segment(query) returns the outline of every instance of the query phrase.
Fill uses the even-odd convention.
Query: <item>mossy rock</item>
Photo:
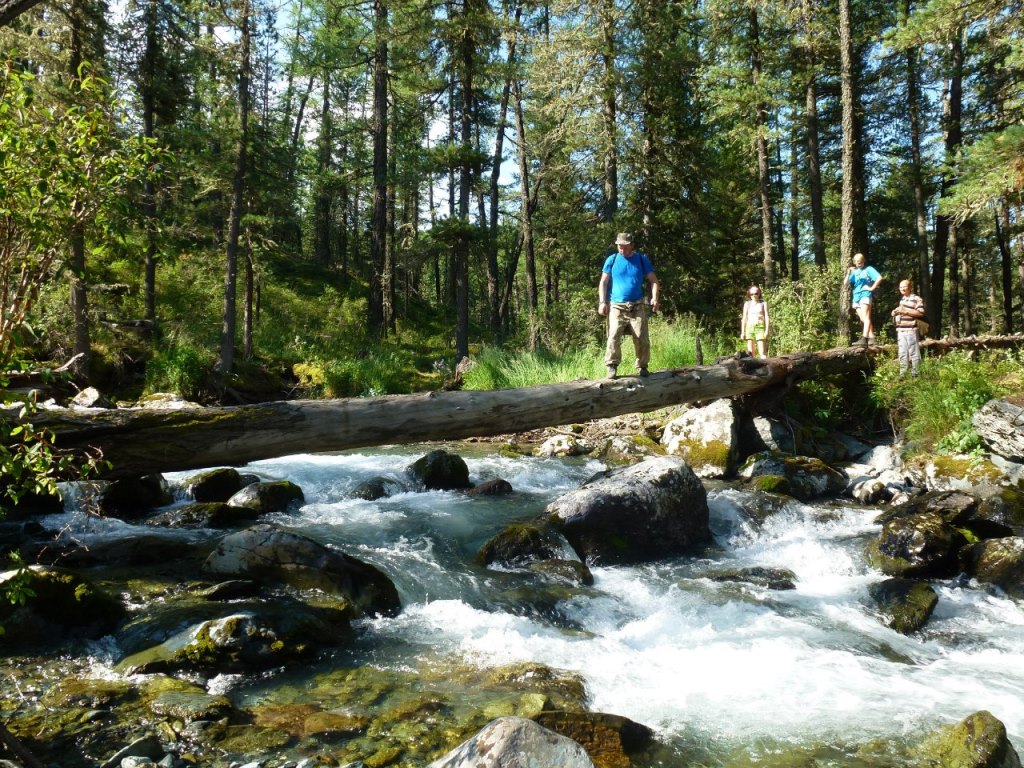
[[[890,520],[884,524],[879,538],[868,545],[866,553],[870,564],[890,576],[911,576],[921,578],[942,578],[956,575],[960,569],[958,558],[959,550],[968,542],[963,532],[947,522],[939,512],[926,512],[906,517]]]
[[[926,624],[938,602],[938,596],[931,586],[923,582],[906,579],[893,578],[871,585],[869,593],[880,609],[886,626],[902,634],[910,634],[920,629]]]
[[[298,505],[304,503],[304,495],[300,487],[289,481],[276,481],[272,482],[259,482],[246,485],[228,499],[226,503],[232,508],[248,510],[255,516],[277,512],[283,512],[293,505]]]
[[[546,728],[569,738],[583,746],[597,768],[631,768],[630,755],[637,753],[648,747],[653,740],[653,732],[647,727],[621,716],[601,713],[553,711],[541,713],[535,721]]]
[[[1008,738],[1004,724],[988,711],[983,710],[970,715],[955,725],[941,728],[923,741],[915,751],[921,765],[945,768],[1020,768],[1021,764],[1018,756]]]
[[[222,739],[217,742],[218,748],[226,752],[242,755],[257,755],[275,751],[285,748],[294,743],[294,738],[286,732],[249,725],[231,725],[226,728]]]
[[[240,473],[232,467],[224,467],[203,472],[189,477],[182,483],[182,487],[186,494],[196,502],[225,502],[241,489],[243,485]]]
[[[140,699],[140,691],[136,685],[126,680],[117,679],[113,680],[71,677],[62,680],[43,694],[40,701],[47,707],[54,708],[107,709]]]
[[[168,717],[187,722],[219,720],[231,716],[234,712],[234,708],[230,700],[225,696],[209,694],[204,691],[193,692],[165,691],[152,698],[149,704],[150,712],[159,717]]]
[[[1001,487],[998,492],[984,499],[979,506],[978,513],[979,518],[1007,526],[1011,529],[1014,535],[1024,535],[1024,492],[1016,488]]]
[[[25,588],[30,591],[23,605],[4,601],[0,602],[0,624],[6,628],[5,642],[16,647],[23,643],[41,647],[68,637],[98,638],[113,631],[126,615],[125,607],[118,598],[107,593],[72,571],[50,567],[33,566],[21,572],[10,571],[0,575],[0,584],[20,578]]]
[[[747,583],[773,590],[783,591],[795,589],[796,574],[790,570],[783,568],[750,567],[721,570],[707,575],[710,580],[718,582],[736,582]]]
[[[443,450],[438,449],[430,452],[417,460],[408,467],[409,474],[427,490],[461,490],[471,487],[468,467],[463,459],[456,454]]]
[[[792,496],[792,489],[788,479],[783,475],[764,474],[756,476],[750,479],[748,484],[751,489],[766,493]]]
[[[522,567],[541,560],[575,558],[575,553],[565,537],[551,526],[540,523],[523,523],[509,525],[482,545],[476,556],[475,560],[479,565],[488,566],[496,564],[508,567]]]
[[[1024,598],[1024,537],[1007,537],[975,543],[961,553],[962,560],[969,572],[980,581],[997,585],[1013,597]]]

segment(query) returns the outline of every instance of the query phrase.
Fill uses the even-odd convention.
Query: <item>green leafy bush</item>
[[[799,282],[784,280],[772,287],[763,289],[764,299],[768,303],[772,329],[770,354],[782,354],[797,351],[810,351],[827,349],[833,346],[836,339],[839,291],[843,275],[840,265],[831,263],[827,270],[820,270],[813,265],[804,265]],[[736,306],[736,324],[738,329],[741,308]]]
[[[187,399],[200,400],[206,390],[208,376],[214,363],[214,355],[212,351],[200,348],[186,342],[181,342],[157,351],[146,366],[145,379],[145,389],[146,393],[165,392],[174,392]]]
[[[897,361],[888,359],[877,368],[872,383],[872,397],[879,405],[887,410],[895,425],[905,425],[905,435],[923,450],[962,454],[968,454],[981,448],[981,442],[972,424],[973,415],[989,400],[1019,390],[1024,376],[1024,367],[1018,357],[992,354],[977,356],[967,352],[953,352],[944,357],[923,360],[920,377],[900,376]]]

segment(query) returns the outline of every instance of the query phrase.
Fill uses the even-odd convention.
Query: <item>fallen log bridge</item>
[[[53,431],[56,448],[76,453],[97,452],[109,465],[101,474],[110,478],[229,465],[299,453],[322,452],[401,443],[484,437],[649,411],[680,404],[755,393],[805,379],[870,369],[874,355],[887,353],[886,347],[847,347],[812,353],[797,353],[761,360],[739,355],[708,365],[653,372],[648,378],[624,377],[614,380],[587,380],[507,390],[434,392],[364,398],[279,401],[251,405],[173,410],[123,409],[85,411],[57,409],[39,411],[32,419],[35,424]],[[949,340],[923,343],[949,346]],[[1014,346],[1024,343],[1016,337]]]

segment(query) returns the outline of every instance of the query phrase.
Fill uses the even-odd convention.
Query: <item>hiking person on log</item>
[[[872,306],[874,293],[884,278],[873,266],[865,266],[865,256],[861,253],[856,253],[853,258],[853,265],[848,278],[853,287],[852,306],[862,323],[862,335],[856,344],[863,346],[875,344],[875,335],[872,317]]]
[[[617,378],[617,369],[621,359],[621,339],[627,332],[633,339],[639,377],[647,377],[650,351],[648,328],[648,306],[645,301],[644,286],[645,281],[651,284],[650,313],[656,313],[659,305],[660,287],[652,265],[647,256],[634,250],[634,241],[631,233],[619,233],[616,239],[617,252],[609,256],[604,264],[598,288],[599,296],[598,314],[608,317],[608,325],[605,358],[607,377],[613,379]]]
[[[897,329],[898,353],[900,375],[905,375],[906,371],[910,368],[912,376],[918,376],[921,358],[918,331],[918,321],[925,317],[924,303],[920,296],[913,293],[911,280],[905,279],[898,284],[901,297],[900,303],[892,310],[892,316]]]
[[[752,357],[755,353],[755,343],[758,358],[767,358],[767,350],[770,333],[770,322],[767,304],[762,298],[761,288],[753,284],[749,289],[747,299],[744,303],[741,315],[741,339],[746,341],[748,352]]]

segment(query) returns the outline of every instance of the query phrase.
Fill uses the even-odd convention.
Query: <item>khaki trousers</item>
[[[627,303],[614,303],[610,305],[608,319],[608,333],[605,356],[605,364],[609,366],[618,366],[621,361],[621,342],[624,335],[629,334],[633,339],[637,368],[647,368],[650,357],[650,345],[648,331],[647,304],[642,301]]]

